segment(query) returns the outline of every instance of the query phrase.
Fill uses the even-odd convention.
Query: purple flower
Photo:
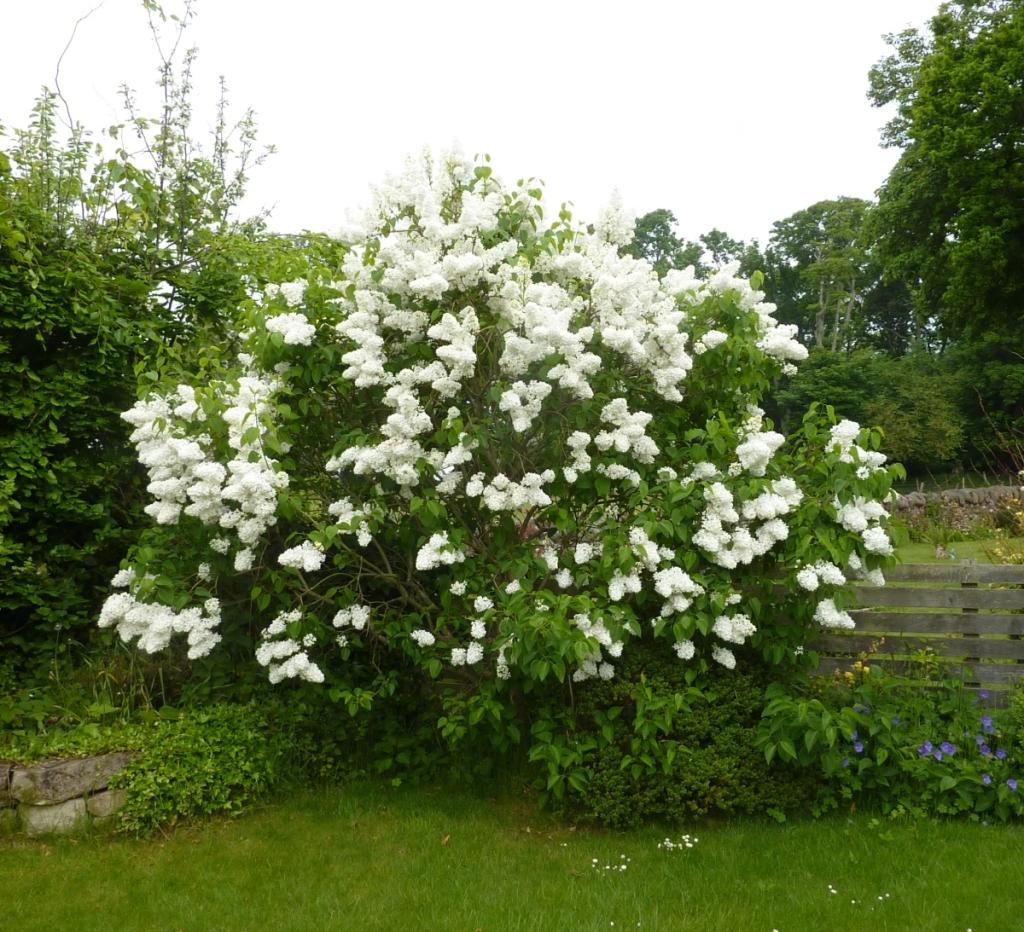
[[[991,784],[992,780],[991,774],[986,773],[981,774],[981,782],[987,786]]]
[[[984,701],[990,699],[990,691],[983,689],[979,693],[979,698]]]
[[[937,749],[933,752],[933,756],[936,761],[942,761],[943,757],[943,752]]]
[[[994,730],[993,725],[993,721],[991,716],[986,715],[981,718],[981,723],[985,734],[992,734]]]
[[[985,746],[985,739],[983,735],[975,735],[975,741],[979,748]]]
[[[944,741],[940,746],[942,753],[948,756],[953,756],[956,752],[956,747],[948,741]]]
[[[991,750],[986,743],[981,743],[979,750],[983,757],[991,757],[992,755]]]
[[[849,759],[848,757],[844,757],[841,762],[841,766],[845,768],[849,768]]]
[[[1008,778],[1006,784],[1010,789],[1011,791],[1016,792],[1018,788],[1017,780],[1013,778]]]
[[[892,726],[899,726],[901,722],[900,717],[898,716],[894,716],[891,721]]]
[[[853,747],[856,753],[859,754],[863,753],[864,747],[863,743],[859,741],[854,741]]]
[[[1005,760],[1007,756],[1007,752],[1002,747],[997,747],[995,754],[996,758],[1000,760]]]
[[[926,740],[923,744],[919,746],[918,753],[922,756],[928,756],[932,753],[933,747],[932,743]]]

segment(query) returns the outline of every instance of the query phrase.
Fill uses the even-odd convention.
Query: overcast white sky
[[[872,197],[898,154],[878,147],[878,128],[886,117],[866,102],[867,70],[886,50],[881,35],[926,22],[939,0],[631,0],[625,4],[572,0],[433,0],[198,0],[186,41],[199,49],[195,96],[199,136],[209,127],[218,74],[226,76],[236,113],[253,106],[263,139],[279,151],[252,175],[247,208],[272,207],[272,228],[332,230],[350,206],[366,202],[368,187],[425,145],[441,150],[457,141],[467,153],[490,152],[496,173],[509,180],[528,174],[545,179],[551,207],[571,199],[580,219],[592,219],[614,189],[637,214],[662,206],[675,211],[681,234],[692,238],[715,226],[739,238],[765,238],[772,222],[822,199],[843,195]],[[61,85],[76,120],[97,131],[121,118],[117,88],[127,82],[146,100],[155,101],[156,64],[141,0],[106,0],[80,27],[61,68]],[[54,67],[75,23],[100,0],[0,0],[0,125],[23,126],[40,85],[53,83]],[[163,0],[168,13],[180,10],[179,0]]]

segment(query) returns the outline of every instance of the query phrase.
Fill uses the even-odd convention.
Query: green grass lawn
[[[991,561],[985,551],[997,542],[993,540],[970,540],[954,542],[947,547],[957,554],[957,561],[970,560],[979,563],[990,563]],[[897,549],[897,555],[903,563],[921,563],[952,562],[948,559],[935,559],[935,544],[925,543],[909,543]],[[1024,538],[1006,538],[1007,542],[1020,548],[1024,546]]]
[[[1016,827],[931,823],[879,823],[863,815],[780,825],[756,822],[711,823],[686,829],[698,839],[693,848],[659,849],[664,829],[617,833],[574,827],[538,813],[530,800],[487,799],[438,791],[360,786],[309,794],[236,819],[189,827],[152,841],[94,838],[44,843],[19,840],[0,842],[3,927],[21,930],[452,930],[765,930],[1013,930],[1021,928],[1024,830]]]

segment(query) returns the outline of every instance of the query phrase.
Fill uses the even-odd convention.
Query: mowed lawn
[[[986,564],[992,562],[986,551],[1001,541],[993,540],[971,540],[955,542],[947,545],[947,549],[956,553],[956,561],[947,558],[935,558],[935,545],[923,542],[909,543],[899,547],[897,554],[902,563],[953,563],[967,561]],[[1001,542],[1018,550],[1024,549],[1024,538],[1010,537]]]
[[[529,799],[491,799],[439,790],[358,786],[306,794],[239,817],[186,827],[149,841],[92,837],[46,843],[17,839],[0,842],[3,928],[26,930],[611,930],[921,930],[1016,931],[1024,926],[1024,834],[1017,826],[876,820],[863,813],[787,823],[740,821],[618,833],[574,826],[542,814]],[[681,836],[684,831],[697,840],[688,848]],[[680,847],[658,847],[667,836]]]

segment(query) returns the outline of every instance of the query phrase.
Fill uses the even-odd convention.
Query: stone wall
[[[895,511],[908,510],[925,507],[929,502],[955,503],[961,505],[975,505],[992,506],[1024,497],[1024,486],[999,485],[979,488],[964,488],[925,493],[921,492],[913,492],[901,496],[895,504]]]
[[[86,758],[54,760],[28,764],[0,761],[0,834],[21,831],[29,835],[63,834],[82,830],[92,825],[102,827],[108,824],[124,801],[124,790],[108,789],[109,779],[124,767],[132,757],[132,752],[120,751]]]

